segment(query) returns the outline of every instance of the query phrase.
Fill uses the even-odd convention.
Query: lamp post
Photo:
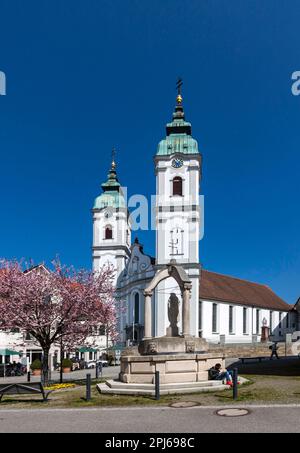
[[[63,358],[63,341],[62,336],[61,334],[60,343],[60,382],[62,385],[63,381],[63,368],[62,364]]]
[[[108,324],[106,327],[106,354],[108,358],[108,337],[109,339],[108,330]]]

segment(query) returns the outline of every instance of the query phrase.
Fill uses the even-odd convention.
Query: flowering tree
[[[43,266],[39,266],[24,272],[20,262],[2,260],[0,264],[0,328],[18,328],[24,330],[37,340],[43,351],[43,367],[42,374],[43,382],[47,383],[49,379],[48,359],[51,346],[63,340],[64,348],[70,350],[76,346],[84,343],[89,336],[92,328],[101,325],[109,325],[112,339],[116,336],[117,305],[114,296],[114,289],[113,285],[114,269],[110,266],[105,266],[99,272],[94,273],[83,270],[77,271],[73,268],[62,267],[59,262],[54,262],[54,269],[50,271]]]

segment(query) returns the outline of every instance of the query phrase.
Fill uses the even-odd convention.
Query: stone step
[[[187,382],[179,383],[174,383],[160,384],[161,390],[171,390],[175,388],[181,388],[179,389],[189,388],[192,386],[196,388],[207,387],[218,387],[223,383],[219,381],[215,381],[210,380],[210,381]],[[127,388],[131,388],[143,390],[150,390],[154,391],[155,387],[154,384],[138,383],[125,383],[120,381],[114,380],[107,380],[106,383],[107,386],[113,389],[118,389]]]
[[[208,386],[210,387],[205,387],[177,388],[166,390],[161,390],[160,393],[161,395],[180,394],[188,394],[193,393],[208,392],[224,390],[228,389],[228,386],[224,385],[219,386],[215,387]],[[154,396],[155,392],[152,390],[146,390],[129,388],[125,389],[111,389],[110,387],[103,385],[98,385],[98,390],[99,388],[100,393],[107,394],[131,395],[145,395]]]
[[[145,395],[154,396],[155,394],[154,386],[150,384],[130,384],[122,383],[122,386],[112,387],[108,386],[105,382],[105,384],[98,384],[97,387],[99,392],[104,394],[135,395]],[[193,385],[197,383],[189,383],[188,387],[186,382],[184,387],[179,384],[175,384],[171,386],[167,384],[168,388],[160,386],[160,395],[177,394],[185,394],[201,392],[218,391],[230,388],[220,382],[215,385]],[[142,389],[142,386],[147,387]]]

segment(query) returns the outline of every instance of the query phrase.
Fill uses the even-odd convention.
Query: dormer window
[[[182,196],[183,194],[183,182],[181,177],[174,177],[173,182],[172,180],[173,190],[173,196]]]
[[[105,227],[105,240],[113,239],[113,231],[111,226],[109,225]]]

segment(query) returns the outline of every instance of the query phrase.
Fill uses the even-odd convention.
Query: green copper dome
[[[161,140],[158,146],[157,154],[162,156],[171,155],[175,153],[190,154],[195,154],[199,153],[197,141],[190,136],[183,134],[172,134],[165,139]]]
[[[116,165],[113,160],[108,176],[107,181],[101,185],[102,189],[103,189],[103,193],[95,199],[94,205],[94,209],[101,209],[109,207],[116,209],[119,208],[125,208],[125,200],[121,188],[121,186],[118,180],[116,170]]]
[[[167,124],[166,129],[166,138],[160,141],[157,151],[156,156],[164,156],[171,155],[176,153],[187,154],[195,154],[199,153],[197,141],[191,136],[191,123],[185,121],[185,116],[182,105],[182,98],[180,94],[177,98],[177,104],[175,108],[175,112],[173,114],[173,121]]]
[[[125,200],[123,195],[119,192],[106,192],[95,198],[94,209],[102,209],[107,207],[118,208],[125,208]]]

